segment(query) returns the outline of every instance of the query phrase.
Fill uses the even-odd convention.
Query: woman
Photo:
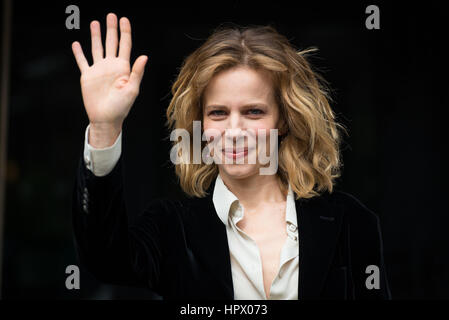
[[[297,51],[271,27],[231,28],[216,30],[205,43],[186,59],[172,88],[173,97],[167,111],[168,126],[188,134],[179,142],[179,135],[172,135],[175,168],[182,188],[190,198],[186,201],[152,200],[134,225],[129,225],[123,195],[121,148],[122,124],[138,94],[147,56],[139,56],[130,71],[131,29],[128,18],[120,18],[120,44],[117,33],[117,16],[108,13],[105,56],[102,47],[99,22],[91,22],[93,66],[89,66],[78,41],[71,45],[81,73],[81,85],[84,105],[89,119],[85,137],[84,158],[81,158],[73,197],[73,223],[77,250],[82,264],[100,280],[115,284],[148,287],[166,298],[216,299],[390,299],[390,294],[383,259],[381,234],[377,216],[351,195],[334,189],[335,179],[340,176],[341,161],[339,151],[341,125],[336,122],[321,78],[313,72],[305,57],[306,51]]]

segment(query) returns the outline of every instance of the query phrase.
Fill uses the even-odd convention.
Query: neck
[[[277,203],[286,201],[286,194],[283,194],[280,187],[280,180],[278,175],[261,175],[257,174],[243,178],[234,178],[221,171],[220,172],[220,176],[227,187],[239,200],[242,205],[247,209],[256,208],[264,204],[271,203]]]

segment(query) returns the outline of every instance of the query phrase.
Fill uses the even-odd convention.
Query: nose
[[[231,112],[231,113],[228,119],[227,128],[233,131],[236,131],[238,129],[242,129],[243,120],[242,117],[239,112]]]
[[[232,144],[237,144],[240,140],[244,139],[244,120],[242,116],[241,116],[239,112],[231,112],[230,116],[228,118],[228,122],[227,122],[224,134],[225,134],[225,138],[226,142],[229,142]],[[229,143],[225,144],[229,145]]]

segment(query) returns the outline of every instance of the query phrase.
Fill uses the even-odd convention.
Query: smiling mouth
[[[252,149],[244,148],[237,149],[231,148],[225,148],[227,149],[222,149],[223,154],[227,157],[230,158],[235,159],[247,156],[249,151],[253,150]]]

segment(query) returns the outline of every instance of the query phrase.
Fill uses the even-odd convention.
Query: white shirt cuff
[[[112,146],[105,148],[95,148],[90,145],[88,141],[90,124],[86,128],[85,134],[84,153],[84,161],[86,166],[94,175],[99,177],[104,176],[111,172],[115,166],[119,159],[121,154],[121,143],[122,131]]]

